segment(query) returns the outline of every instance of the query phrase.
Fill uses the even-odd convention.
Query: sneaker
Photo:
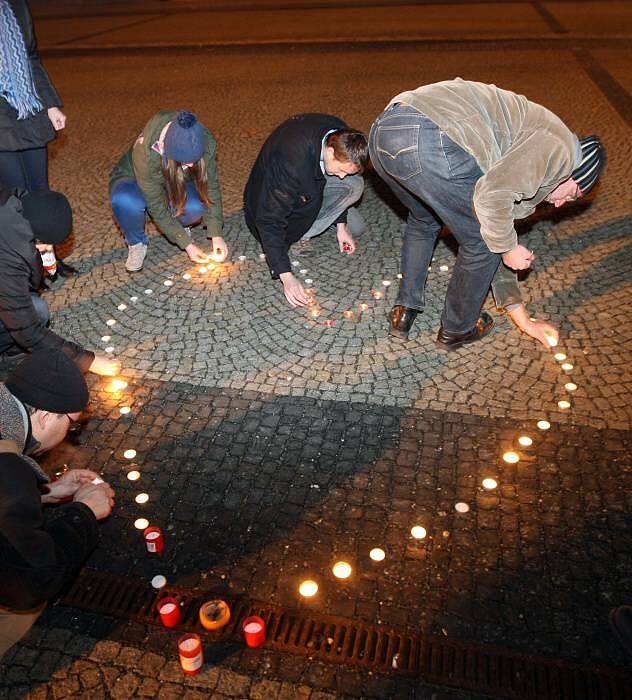
[[[128,246],[128,255],[125,267],[128,272],[134,272],[142,269],[144,260],[148,249],[148,245],[143,243],[138,243],[133,245]]]

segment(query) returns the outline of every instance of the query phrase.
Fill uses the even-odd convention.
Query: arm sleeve
[[[223,228],[223,212],[221,191],[219,184],[216,161],[216,142],[212,134],[206,129],[207,145],[204,156],[207,175],[207,194],[212,203],[212,207],[203,215],[203,222],[207,229],[209,236],[221,236]]]
[[[268,265],[273,276],[277,276],[283,273],[291,271],[289,256],[289,248],[285,233],[289,216],[294,208],[297,195],[299,188],[296,179],[280,164],[275,164],[268,167],[260,192],[255,215],[255,222]]]
[[[501,262],[491,282],[492,291],[495,301],[497,307],[506,309],[510,305],[523,303],[520,289],[516,273]]]
[[[514,226],[514,204],[522,201],[523,209],[522,215],[527,215],[535,209],[535,205],[528,211],[523,211],[525,206],[536,194],[544,182],[554,180],[557,173],[550,173],[550,164],[565,162],[562,151],[566,151],[567,147],[562,141],[548,132],[535,132],[518,146],[510,151],[503,157],[486,173],[476,183],[473,200],[475,212],[480,224],[482,236],[490,251],[496,253],[504,253],[514,248],[517,244],[517,236]]]
[[[53,517],[45,519],[35,478],[30,467],[19,455],[5,454],[0,455],[0,489],[2,496],[0,503],[0,536],[1,546],[0,567],[2,584],[0,598],[3,605],[19,610],[28,610],[55,596],[64,585],[74,576],[98,541],[98,528],[96,518],[90,509],[78,502],[55,507]]]

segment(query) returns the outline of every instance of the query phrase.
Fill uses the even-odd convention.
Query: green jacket
[[[183,249],[191,242],[191,237],[171,212],[165,190],[164,177],[162,173],[162,155],[153,147],[159,139],[161,132],[167,123],[176,119],[178,112],[159,112],[149,120],[131,148],[123,155],[110,174],[110,188],[115,181],[124,178],[132,178],[136,180],[145,197],[148,212],[152,219],[169,240]],[[221,193],[217,176],[215,152],[217,143],[211,132],[204,127],[207,143],[204,155],[208,181],[207,191],[213,206],[203,215],[203,222],[207,229],[209,236],[221,236],[223,224]]]

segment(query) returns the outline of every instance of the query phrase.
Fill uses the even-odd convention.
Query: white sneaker
[[[134,272],[142,269],[144,260],[148,249],[148,245],[143,243],[140,243],[128,246],[128,255],[125,267],[128,272]]]

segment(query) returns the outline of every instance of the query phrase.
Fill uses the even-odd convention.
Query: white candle
[[[403,274],[402,273],[398,273],[397,276],[398,279],[402,279],[403,278]]]
[[[124,458],[129,459],[133,459],[136,457],[137,453],[135,449],[126,449],[123,454]]]
[[[565,389],[570,392],[572,392],[576,390],[578,388],[576,384],[571,382],[565,384]]]
[[[131,410],[131,408],[127,406],[124,406],[119,409],[120,414],[125,415],[129,414]]]
[[[381,548],[377,547],[370,550],[369,555],[372,560],[378,562],[385,560],[385,551]]]
[[[151,583],[152,587],[159,589],[165,586],[167,581],[165,575],[157,575],[152,578]],[[197,640],[186,640],[180,645],[182,649],[182,647],[190,641],[194,642],[194,646],[189,648],[188,650],[192,650],[197,644]]]
[[[519,460],[519,456],[516,452],[512,451],[509,451],[503,454],[503,460],[508,463],[513,464],[518,462]]]
[[[113,353],[115,349],[114,346],[108,346],[105,348],[105,352],[108,353]]]
[[[497,488],[498,484],[496,480],[490,477],[483,479],[482,484],[483,487],[487,490],[492,490]]]
[[[454,507],[457,512],[462,513],[467,513],[470,509],[469,505],[467,503],[463,502],[457,502]]]
[[[242,262],[246,260],[246,256],[244,255],[240,255],[239,257],[238,255],[238,260]]]
[[[565,400],[561,400],[559,401],[558,402],[558,407],[563,410],[566,409],[570,408],[571,404],[569,401]]]
[[[571,371],[573,368],[573,364],[571,363],[563,363],[561,366],[561,368],[565,371]]]
[[[447,265],[441,265],[439,269],[443,272],[447,272],[449,268]]]
[[[140,477],[140,472],[136,470],[133,470],[129,472],[128,471],[127,476],[128,480],[133,481],[137,481]]]
[[[138,301],[138,297],[136,296],[131,296],[130,298],[130,302],[131,301],[134,303]]]
[[[518,438],[518,441],[520,445],[527,447],[532,445],[533,441],[531,437],[523,435]]]
[[[139,504],[143,504],[148,502],[150,496],[146,493],[139,493],[135,498],[135,502]]]
[[[135,528],[140,530],[144,530],[145,529],[149,526],[149,521],[145,518],[138,518],[134,523]]]
[[[391,285],[391,281],[386,279],[382,281],[382,285],[385,287],[387,287]]]
[[[340,561],[336,562],[332,568],[332,571],[335,577],[342,579],[346,579],[350,576],[352,571],[352,567],[346,561]]]
[[[128,383],[126,380],[118,379],[113,379],[111,383],[111,387],[112,391],[121,391],[128,387]]]
[[[149,288],[147,289],[145,289],[144,292],[147,295],[151,295],[153,292],[153,290]]]
[[[189,280],[191,279],[191,274],[189,273],[184,273],[182,276],[183,279],[188,281]]]
[[[167,279],[163,281],[163,285],[168,287],[173,285],[173,281],[171,279]]]
[[[416,539],[424,539],[427,535],[427,531],[425,527],[418,525],[411,527],[411,536]]]
[[[127,309],[127,305],[123,303],[122,303],[118,305],[117,308],[119,311],[123,311]]]
[[[116,320],[114,319],[109,319],[106,321],[106,325],[110,327],[114,326],[116,324]]]
[[[561,352],[559,352],[554,354],[554,358],[560,362],[566,359],[566,354]]]
[[[109,335],[105,335],[101,337],[101,341],[105,342],[109,342],[111,340],[111,336]]]
[[[537,422],[537,427],[541,430],[548,430],[551,426],[551,424],[546,420],[541,420]]]
[[[313,597],[318,591],[318,585],[315,581],[311,580],[305,580],[300,583],[299,589],[299,593],[304,597]]]

